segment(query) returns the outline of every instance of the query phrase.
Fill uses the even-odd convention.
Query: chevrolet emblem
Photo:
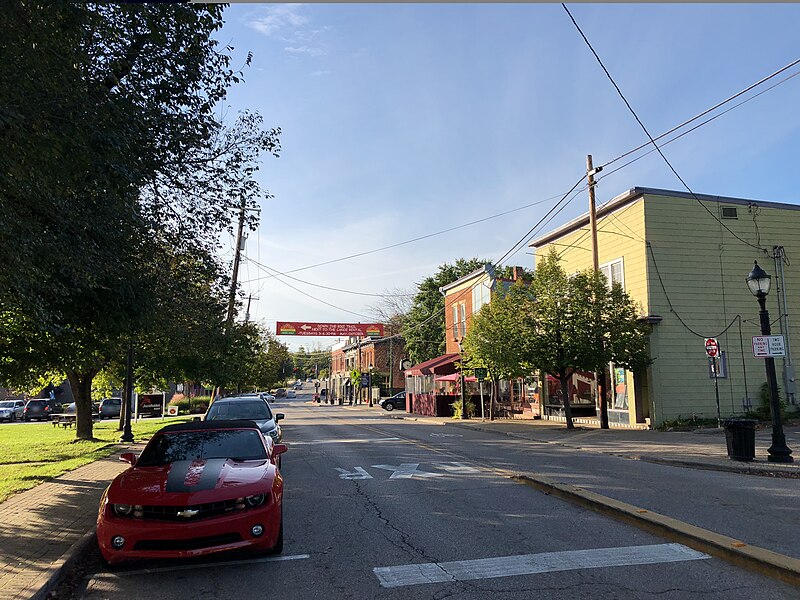
[[[201,511],[194,509],[190,509],[186,508],[188,509],[182,510],[177,512],[177,516],[181,517],[190,518],[195,516]]]

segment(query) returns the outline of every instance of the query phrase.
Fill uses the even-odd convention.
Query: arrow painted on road
[[[372,476],[366,472],[363,468],[359,467],[355,467],[355,471],[350,472],[342,468],[335,468],[340,474],[340,479],[349,480],[361,480],[372,479]]]
[[[389,479],[409,479],[413,477],[427,478],[443,476],[441,475],[443,474],[420,471],[418,471],[419,464],[415,463],[403,463],[399,466],[387,465],[372,465],[373,467],[393,472]]]

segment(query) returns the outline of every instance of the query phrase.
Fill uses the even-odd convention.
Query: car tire
[[[10,416],[9,422],[13,422],[12,423],[16,421],[16,414],[14,413],[12,413],[11,418]]]
[[[385,405],[385,409],[388,411],[390,411],[394,410],[394,404],[390,402],[387,402]]]
[[[283,551],[284,542],[283,544],[284,532],[283,511],[281,506],[281,520],[279,530],[278,538],[274,546],[270,549],[269,554],[281,554]]]

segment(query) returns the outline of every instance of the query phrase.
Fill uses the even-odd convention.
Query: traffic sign
[[[786,356],[785,342],[783,334],[775,336],[753,336],[752,340],[754,357],[779,357]]]
[[[384,324],[376,323],[324,323],[302,322],[286,322],[278,321],[276,325],[276,335],[282,335],[305,336],[360,337],[366,337],[370,336],[381,337],[384,335]]]
[[[716,338],[705,338],[705,346],[706,354],[711,358],[716,358],[719,353],[719,346],[718,342]]]
[[[475,368],[474,370],[475,376],[479,383],[485,380],[487,375],[487,369],[485,368]]]

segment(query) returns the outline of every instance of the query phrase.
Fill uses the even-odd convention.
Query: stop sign
[[[710,358],[714,358],[718,356],[719,352],[719,346],[718,342],[716,338],[707,338],[705,341],[705,349],[707,354]]]

